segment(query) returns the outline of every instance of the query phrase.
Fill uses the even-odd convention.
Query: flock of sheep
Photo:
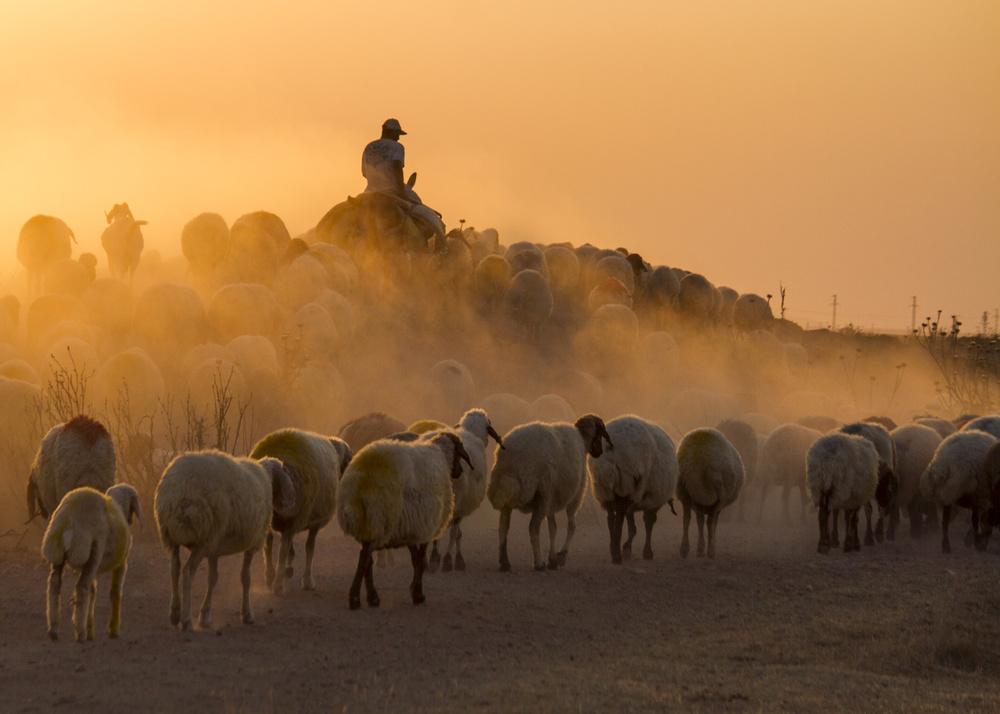
[[[923,415],[897,427],[888,417],[844,419],[829,396],[796,388],[808,382],[807,358],[793,325],[773,317],[768,299],[715,286],[700,274],[647,263],[635,252],[566,245],[501,244],[496,231],[458,230],[428,254],[349,254],[311,231],[293,240],[277,215],[257,211],[229,225],[217,214],[195,216],[180,236],[184,259],[142,261],[141,223],[123,203],[107,214],[108,276],[97,278],[94,257],[71,259],[72,231],[58,219],[36,215],[23,228],[17,252],[31,279],[24,325],[16,298],[0,316],[0,394],[44,392],[38,368],[64,351],[93,376],[93,392],[107,401],[123,383],[142,415],[171,393],[206,393],[214,375],[226,372],[241,393],[263,405],[265,434],[238,456],[215,448],[167,454],[154,438],[148,447],[165,456],[153,503],[159,536],[170,560],[170,623],[191,629],[192,582],[201,560],[208,559],[208,584],[198,626],[209,627],[219,557],[242,553],[243,622],[253,622],[250,592],[252,555],[263,548],[267,586],[279,594],[293,573],[294,535],[307,532],[301,587],[315,588],[312,565],[317,533],[334,519],[359,545],[359,560],[349,593],[349,608],[360,608],[362,582],[369,607],[379,606],[372,569],[378,551],[408,547],[413,567],[412,601],[422,603],[424,569],[464,570],[460,524],[488,500],[499,516],[498,562],[502,572],[512,568],[506,542],[513,510],[527,514],[533,566],[543,571],[566,565],[580,507],[590,493],[607,513],[611,561],[630,559],[639,511],[645,527],[643,558],[653,558],[652,530],[662,507],[683,508],[682,558],[688,556],[691,513],[698,526],[697,556],[716,557],[716,527],[723,509],[736,503],[742,519],[748,484],[759,486],[760,519],[769,488],[780,487],[787,521],[789,491],[800,489],[803,520],[808,498],[818,510],[820,553],[840,544],[839,513],[844,512],[844,552],[860,550],[859,513],[867,512],[866,544],[893,537],[904,508],[914,538],[936,527],[940,507],[943,551],[950,551],[949,523],[957,506],[972,511],[969,541],[982,550],[1000,517],[1000,415],[956,421]],[[133,515],[142,523],[142,493],[120,481],[113,438],[100,419],[81,414],[54,426],[41,440],[26,484],[29,516],[49,518],[41,552],[51,566],[47,612],[50,637],[57,638],[62,569],[80,572],[73,609],[76,639],[92,639],[96,574],[112,572],[110,636],[117,636]],[[710,389],[707,371],[753,372],[752,391]],[[729,335],[732,358],[719,358],[717,335]],[[558,547],[556,515],[566,512],[566,534]],[[549,547],[543,556],[539,530],[548,524]],[[510,380],[519,368],[534,373],[522,383]],[[660,380],[654,390],[636,374]],[[810,405],[792,418],[796,401]],[[448,533],[442,560],[437,542]]]

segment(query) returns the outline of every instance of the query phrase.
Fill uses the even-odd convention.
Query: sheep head
[[[144,524],[142,511],[137,491],[131,486],[127,484],[118,484],[108,489],[106,495],[118,504],[126,518],[127,524],[132,525],[133,514],[138,521],[141,530],[144,530]]]
[[[462,460],[469,465],[470,470],[475,470],[470,458],[458,434],[448,431],[439,431],[431,439],[432,442],[439,445],[446,445],[445,448],[450,445],[452,458],[451,478],[456,479],[460,477],[462,473]]]
[[[607,442],[608,450],[613,450],[614,446],[607,431],[603,420],[593,414],[587,414],[576,421],[575,426],[581,435],[587,452],[596,459],[603,453],[602,439]]]
[[[895,505],[898,491],[898,480],[893,470],[883,462],[879,462],[879,474],[875,497],[881,513],[886,518]]]

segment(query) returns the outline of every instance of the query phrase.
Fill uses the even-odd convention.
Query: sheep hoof
[[[255,619],[252,613],[248,613],[242,617],[243,623],[249,625],[254,624]],[[206,627],[202,629],[207,629],[208,625]]]
[[[824,555],[828,555],[830,551],[830,545],[822,542],[818,546],[817,552]]]
[[[499,567],[500,572],[509,572],[511,571],[511,567],[510,563],[501,563]]]
[[[689,547],[687,543],[683,543],[680,547],[680,556],[683,558],[687,558],[689,551]]]
[[[352,594],[349,598],[349,610],[354,611],[360,609],[361,606],[360,597]]]
[[[648,561],[649,560],[653,560],[653,552],[651,548],[647,546],[643,551],[643,559]]]
[[[310,577],[308,579],[303,577],[302,586],[303,590],[308,591],[315,590],[315,582],[314,578]]]
[[[621,556],[618,556],[612,555],[612,563],[616,565],[620,565],[622,563],[622,559]]]
[[[370,608],[378,608],[380,605],[380,597],[376,594],[372,594],[367,597],[367,602]]]
[[[180,620],[180,615],[179,610],[175,611],[171,610],[169,617],[169,621],[171,625],[175,627],[179,624]]]
[[[567,559],[568,553],[564,550],[556,553],[556,562],[559,567],[565,566]]]
[[[211,615],[202,614],[199,618],[198,625],[200,629],[209,629],[211,626]],[[246,621],[246,617],[244,615],[244,621]]]
[[[443,559],[441,564],[441,568],[442,572],[450,572],[453,570],[452,559],[450,553],[445,555]]]
[[[866,533],[865,540],[864,542],[866,546],[875,546],[875,539],[871,533]]]
[[[294,568],[290,566],[285,568],[284,575],[285,579],[291,579],[294,573]]]
[[[465,572],[466,568],[463,556],[459,553],[455,556],[454,566],[456,571]]]
[[[193,629],[191,620],[182,620],[180,623],[180,627],[181,631],[187,631]]]
[[[48,630],[48,635],[51,641],[55,642],[58,641],[58,634],[55,630],[50,630],[49,632]]]
[[[626,561],[631,560],[631,546],[625,546],[622,550],[622,559]]]
[[[547,565],[548,570],[555,570],[559,567],[557,562],[555,558],[549,558]]]
[[[414,605],[419,605],[424,603],[426,598],[422,593],[413,593],[412,600]]]
[[[77,633],[76,636],[75,641],[79,643],[83,643],[86,642],[86,638],[85,633]]]
[[[542,565],[536,565],[535,564],[534,569],[539,572],[544,572],[548,569],[546,567],[543,563]]]

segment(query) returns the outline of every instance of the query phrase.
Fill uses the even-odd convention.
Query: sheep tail
[[[202,499],[188,498],[181,498],[172,517],[164,520],[161,530],[161,539],[165,542],[186,546],[191,545],[204,541],[212,530],[212,510]]]

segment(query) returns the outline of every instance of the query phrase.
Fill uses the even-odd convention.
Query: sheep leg
[[[698,540],[696,554],[697,557],[704,557],[705,553],[705,543],[704,524],[705,518],[704,514],[699,512],[696,516],[698,531]]]
[[[312,566],[316,539],[318,532],[318,528],[309,529],[305,547],[305,558],[304,571],[302,579],[302,586],[303,590],[311,591],[315,589],[315,581],[312,574]]]
[[[799,485],[800,497],[800,504],[801,508],[800,513],[800,526],[805,526],[807,523],[807,505],[809,501],[809,496],[805,485]]]
[[[461,546],[462,532],[460,526],[460,519],[458,519],[454,522],[455,542],[455,546],[456,550],[454,567],[456,571],[465,571],[466,567],[461,551]]]
[[[416,606],[425,602],[425,598],[422,588],[422,578],[426,565],[426,557],[427,543],[423,543],[418,545],[410,545],[409,547],[414,574],[410,589],[412,600]]]
[[[942,511],[941,527],[942,533],[942,553],[946,554],[951,553],[951,547],[948,533],[950,524],[952,506],[948,505],[949,506],[943,506]]]
[[[820,535],[817,551],[821,554],[828,555],[830,550],[831,542],[829,529],[830,511],[828,504],[830,496],[823,494],[820,499],[818,522]]]
[[[511,568],[507,550],[507,540],[512,510],[508,508],[500,510],[498,533],[499,531],[499,563],[501,572],[509,572]]]
[[[763,524],[763,515],[764,505],[769,486],[769,482],[767,478],[762,478],[760,499],[758,515],[758,525]]]
[[[561,567],[565,566],[568,556],[569,547],[574,536],[576,527],[575,522],[576,509],[581,505],[579,503],[574,506],[571,504],[567,511],[567,534],[562,549],[556,554],[557,565]]]
[[[721,507],[715,507],[707,516],[707,556],[711,559],[715,559],[715,552],[716,530],[719,517],[721,511]]]
[[[441,566],[442,572],[451,572],[453,569],[453,564],[451,552],[453,546],[456,538],[457,523],[453,520],[448,530],[448,541],[444,555],[442,559]],[[436,540],[434,545],[436,546]]]
[[[887,527],[886,520],[880,506],[878,512],[878,517],[875,524],[874,535],[876,542],[881,543],[886,539],[886,533]],[[870,514],[873,508],[870,504],[866,504],[865,507],[866,513],[866,517],[870,519]],[[891,529],[891,523],[887,525]]]
[[[97,582],[95,578],[91,582],[89,590],[89,595],[87,613],[87,640],[93,640],[95,632],[95,614],[96,596]]]
[[[253,624],[255,620],[250,600],[251,570],[252,561],[254,554],[254,550],[252,549],[244,552],[240,578],[242,589],[241,617],[244,624]],[[211,569],[215,572],[215,566],[218,560],[213,558],[210,562]]]
[[[549,545],[548,568],[553,570],[557,569],[559,565],[557,555],[555,548],[555,544],[557,532],[557,524],[554,514],[547,514],[547,521],[550,543]]]
[[[200,629],[207,629],[211,627],[211,600],[213,593],[218,581],[218,576],[217,565],[218,559],[214,557],[208,557],[208,572],[206,593],[199,614],[199,619],[198,624]]]
[[[619,565],[622,561],[621,547],[620,543],[622,528],[622,524],[621,515],[616,504],[610,504],[608,508],[607,518],[610,540],[610,550],[612,562]]]
[[[829,539],[829,543],[830,547],[838,547],[840,544],[838,525],[840,510],[838,509],[833,509],[832,514],[832,528]],[[847,536],[847,528],[848,524],[845,515],[845,540]]]
[[[126,572],[127,566],[124,562],[120,567],[113,570],[110,585],[110,613],[108,629],[109,637],[116,638],[120,632],[121,620],[121,604],[123,592],[123,584]]]
[[[285,579],[291,575],[287,572],[290,568],[290,555],[292,536],[291,531],[281,532],[281,537],[278,552],[278,559],[275,576],[272,585],[271,589],[274,594],[283,594],[285,591]]]
[[[643,512],[643,518],[645,529],[645,542],[643,550],[643,560],[653,560],[653,551],[651,547],[651,536],[653,527],[657,519],[657,511],[648,510]]]
[[[529,522],[529,538],[533,554],[533,562],[535,570],[542,571],[546,569],[541,557],[540,550],[540,528],[544,515],[540,505],[536,505]]]
[[[48,634],[52,641],[58,641],[58,622],[60,614],[60,595],[61,589],[63,564],[52,564],[48,580],[47,616]]]
[[[790,515],[789,498],[791,490],[790,486],[784,486],[782,490],[782,505],[784,521],[785,525],[789,527],[793,525]]]
[[[987,528],[987,518],[982,517],[978,508],[972,508],[972,530],[974,543],[976,551],[985,551],[987,547],[989,535]]]
[[[864,508],[866,517],[866,533],[864,542],[866,546],[874,546],[876,541],[873,533],[872,524],[872,507],[870,502],[864,504]],[[881,542],[882,538],[878,540]]]
[[[362,543],[356,572],[349,591],[349,608],[354,611],[361,607],[360,596],[361,583],[364,578],[367,587],[370,576],[372,563],[371,546],[371,542],[366,543]],[[368,589],[369,601],[375,588]]]
[[[364,581],[366,589],[366,601],[369,606],[373,608],[379,607],[380,603],[380,599],[375,589],[373,577],[373,557],[369,554],[367,563],[364,574]]]
[[[859,509],[844,510],[845,525],[844,552],[847,553],[860,551],[860,540],[858,532]]]
[[[270,589],[273,585],[275,577],[275,565],[272,552],[273,546],[273,531],[268,530],[263,551],[263,555],[265,567],[265,578],[266,586]]]
[[[918,497],[914,497],[907,506],[907,510],[910,526],[909,531],[911,539],[916,539],[921,537],[923,533],[923,512],[922,505]]]
[[[928,532],[932,532],[938,529],[939,525],[937,509],[936,504],[931,501],[924,501],[924,512],[926,519],[924,522],[924,529]]]
[[[89,557],[82,568],[75,588],[74,599],[73,621],[75,629],[76,641],[82,642],[86,639],[93,639],[93,629],[92,625],[88,628],[88,621],[91,611],[91,601],[95,583],[96,571],[99,564],[100,556],[97,551],[97,542],[91,544]]]
[[[171,550],[170,562],[171,588],[171,597],[169,609],[169,621],[172,626],[177,626],[180,621],[181,600],[179,583],[181,570],[180,555],[180,546],[174,545]]]
[[[432,549],[427,568],[432,574],[437,572],[440,565],[440,556],[437,545],[438,541],[434,540],[432,545]]]
[[[680,549],[680,554],[682,558],[686,558],[688,556],[690,548],[689,541],[689,528],[691,517],[691,510],[688,504],[684,503],[683,506],[683,515],[682,538]]]
[[[633,512],[628,512],[624,515],[628,526],[628,538],[622,549],[622,556],[624,560],[630,560],[631,558],[632,544],[637,532],[637,529]]]
[[[187,630],[192,629],[191,602],[193,579],[197,568],[204,556],[205,546],[199,546],[192,550],[187,561],[182,570],[182,587],[181,606],[180,625],[182,630]]]

